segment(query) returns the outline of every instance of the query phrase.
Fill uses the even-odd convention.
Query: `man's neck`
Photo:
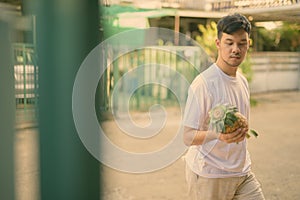
[[[238,67],[236,67],[230,66],[225,63],[223,63],[218,60],[217,59],[216,64],[223,72],[229,76],[234,77],[236,77],[236,74]]]

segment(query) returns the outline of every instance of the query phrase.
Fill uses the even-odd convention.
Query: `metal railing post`
[[[90,154],[81,141],[77,133],[73,119],[72,110],[72,98],[73,86],[77,72],[81,64],[91,50],[98,44],[100,39],[99,22],[99,6],[97,0],[81,1],[83,0],[69,0],[59,1],[45,0],[39,2],[37,18],[37,42],[39,74],[39,116],[40,166],[41,200],[96,200],[100,199],[100,163]]]
[[[15,124],[15,120],[14,81],[12,64],[11,55],[11,45],[9,41],[10,36],[9,31],[9,26],[7,23],[0,21],[0,61],[0,90],[1,96],[0,111],[0,119],[1,123],[0,130],[0,199],[7,200],[15,200],[14,170],[14,144]]]
[[[26,85],[27,87],[26,81],[27,83],[26,76],[26,66],[27,62],[26,53],[25,44],[22,44],[21,46],[22,52],[22,56],[23,60],[22,60],[23,76],[23,93],[24,97],[23,101],[24,105],[24,110],[26,114],[27,104],[27,89]]]

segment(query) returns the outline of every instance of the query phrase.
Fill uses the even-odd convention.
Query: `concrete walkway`
[[[300,143],[300,92],[285,92],[283,93],[276,93],[253,95],[253,98],[257,100],[258,104],[252,108],[250,125],[260,133],[259,137],[249,139],[249,149],[253,163],[252,168],[262,185],[267,200],[296,200],[300,199],[300,192],[299,188],[300,180],[300,157],[298,154]],[[171,165],[155,172],[142,174],[133,174],[123,173],[104,166],[100,169],[103,175],[103,199],[108,200],[179,200],[186,199],[186,189],[183,160],[181,158]],[[15,141],[16,157],[16,191],[18,200],[39,200],[39,186],[38,147],[38,133],[36,128],[30,129],[19,129],[16,133]],[[178,123],[180,120],[177,110],[173,110],[167,113],[172,123],[166,125],[160,134],[151,140],[145,140],[139,141],[123,135],[113,121],[106,121],[101,125],[107,130],[107,134],[114,143],[130,151],[153,151],[171,139],[167,134],[176,132]]]
[[[258,100],[258,105],[252,109],[251,126],[259,131],[260,135],[258,139],[253,139],[249,141],[249,151],[250,151],[253,164],[252,166],[253,170],[262,183],[265,194],[267,200],[295,200],[300,199],[300,192],[299,188],[300,180],[300,157],[298,154],[300,143],[300,92],[290,92],[288,93],[280,93],[259,95],[255,95],[254,98]]]

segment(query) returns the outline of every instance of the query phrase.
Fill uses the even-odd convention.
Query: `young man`
[[[188,183],[190,184],[191,194],[196,200],[263,200],[264,198],[259,182],[256,179],[250,168],[251,163],[246,144],[246,135],[248,131],[248,127],[240,128],[229,134],[215,133],[209,128],[209,111],[215,106],[219,104],[228,104],[236,106],[239,112],[249,121],[250,104],[249,101],[249,90],[247,81],[237,69],[246,56],[249,45],[249,37],[251,29],[251,25],[247,19],[242,15],[238,14],[234,14],[223,17],[217,24],[218,36],[216,40],[216,44],[218,51],[218,56],[216,62],[195,78],[190,87],[185,110],[184,123],[184,141],[186,145],[190,146],[186,155],[187,173]]]

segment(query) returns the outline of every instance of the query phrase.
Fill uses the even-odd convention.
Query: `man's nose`
[[[233,47],[233,51],[232,49],[233,53],[239,53],[240,52],[240,48],[238,44],[234,44]]]

